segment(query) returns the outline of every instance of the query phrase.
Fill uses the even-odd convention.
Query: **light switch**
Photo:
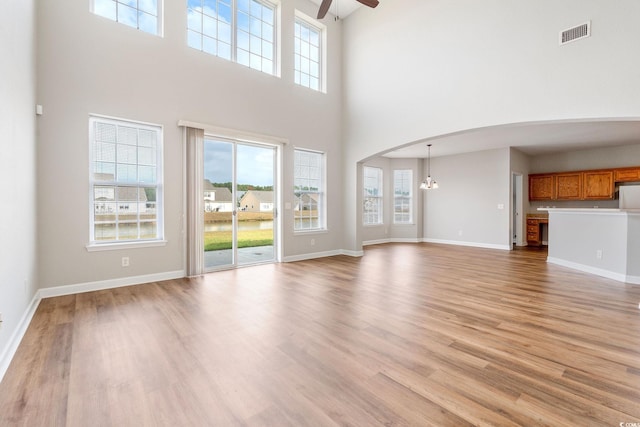
[[[497,207],[499,210],[503,210],[505,206],[503,205],[505,204],[498,204]]]

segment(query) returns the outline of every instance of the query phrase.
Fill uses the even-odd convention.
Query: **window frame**
[[[271,41],[260,36],[260,51],[266,42],[272,45],[271,59],[259,54],[261,67],[253,67],[252,56],[258,56],[252,49],[252,40],[259,38],[251,32],[251,18],[255,16],[248,13],[249,23],[249,33],[238,25],[238,17],[240,13],[246,14],[245,11],[239,10],[238,5],[239,0],[216,0],[216,6],[221,2],[229,5],[231,16],[230,28],[229,51],[229,57],[219,54],[218,46],[221,42],[219,37],[218,26],[221,20],[205,13],[201,10],[197,11],[191,7],[188,0],[186,0],[186,42],[188,47],[231,62],[278,77],[280,70],[280,45],[279,41],[280,29],[280,6],[279,2],[267,0],[250,0],[270,9],[273,14]],[[216,30],[216,38],[211,37],[205,33],[204,16],[215,20]],[[190,14],[192,10],[200,15],[200,31],[191,27],[191,21]],[[240,46],[239,38],[240,32],[246,33],[249,41],[249,50]],[[205,43],[206,39],[213,40],[216,44],[216,53],[212,52],[205,49]],[[247,53],[249,59],[247,64],[239,61],[239,49]],[[191,35],[199,35],[199,47],[191,44]],[[270,71],[264,71],[264,60],[271,60],[272,66]],[[261,18],[261,31],[263,22]],[[224,40],[222,43],[228,44]]]
[[[108,16],[98,11],[97,3],[104,0],[91,0],[90,5],[90,11],[96,15],[131,28],[133,28],[148,34],[163,37],[164,24],[163,13],[164,0],[157,0],[156,5],[156,15],[152,15],[149,11],[141,9],[137,3],[135,7],[128,5],[125,0],[107,0],[107,2],[115,4],[115,17]],[[120,19],[118,12],[120,5],[136,10],[136,26],[131,25],[123,20]],[[156,29],[154,33],[140,27],[140,13],[146,15],[154,16],[157,21],[156,24]]]
[[[393,174],[393,224],[398,225],[414,225],[413,216],[413,196],[414,192],[413,177],[413,169],[394,169]],[[408,195],[398,195],[397,191],[398,189],[398,173],[408,173],[408,177],[402,178],[402,182],[406,185],[400,190],[408,190]],[[407,202],[400,205],[408,207],[408,220],[398,220],[398,215],[406,215],[407,213],[402,211],[397,211],[399,199]]]
[[[294,59],[293,63],[294,83],[295,85],[307,88],[322,93],[326,93],[326,74],[327,76],[326,64],[327,26],[301,12],[296,9],[294,19],[294,31],[293,35],[294,39]],[[317,90],[309,85],[305,85],[300,82],[296,81],[296,75],[298,72],[302,73],[302,71],[297,70],[296,65],[298,54],[295,47],[297,38],[295,30],[295,24],[303,25],[317,31],[319,34],[318,73],[319,73]]]
[[[166,244],[164,237],[164,196],[163,173],[164,164],[163,153],[163,129],[162,125],[92,114],[89,117],[89,242],[86,247],[88,251],[119,249],[123,247],[143,247],[158,246]],[[137,131],[152,131],[156,133],[155,146],[155,181],[147,183],[138,179],[134,181],[120,181],[117,176],[110,180],[96,178],[96,173],[104,173],[96,171],[97,155],[97,143],[95,127],[96,123],[103,123],[117,126],[116,131],[121,127],[133,128]],[[95,190],[100,187],[113,187],[114,194],[118,192],[118,188],[134,188],[137,194],[146,188],[155,188],[155,237],[140,237],[140,228],[141,224],[148,221],[141,220],[140,213],[137,208],[135,221],[138,237],[129,239],[119,239],[117,234],[120,212],[116,210],[114,223],[116,227],[116,238],[106,240],[96,239],[95,232],[96,219],[95,218],[96,210]],[[136,168],[140,167],[139,151],[136,149]],[[116,153],[113,163],[116,171],[119,163]],[[115,147],[117,153],[118,140],[116,133]],[[114,195],[114,205],[119,203]],[[137,142],[136,147],[140,148]]]
[[[294,148],[293,173],[293,183],[294,209],[293,228],[294,234],[315,233],[328,232],[327,219],[327,186],[326,182],[327,170],[327,157],[325,152],[301,148]],[[320,156],[319,165],[320,169],[319,178],[320,182],[318,191],[299,191],[302,193],[318,193],[319,195],[317,202],[318,226],[311,228],[297,228],[297,222],[295,216],[296,206],[298,199],[296,188],[297,180],[298,176],[296,172],[301,165],[297,165],[297,153],[302,153]]]
[[[363,226],[377,226],[384,225],[384,172],[382,168],[373,166],[363,166],[363,215],[362,220]],[[368,194],[368,176],[367,171],[372,171],[376,171],[377,177],[369,176],[371,179],[375,178],[377,182],[377,186],[371,189],[378,189],[378,194]],[[375,205],[377,206],[377,216],[373,217],[371,211],[366,210],[368,201],[375,201]]]

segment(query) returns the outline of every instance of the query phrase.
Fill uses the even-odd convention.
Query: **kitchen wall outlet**
[[[498,210],[504,210],[505,206],[504,204],[498,204],[497,207]]]
[[[603,251],[600,249],[596,251],[596,258],[598,259],[602,259],[603,255]]]
[[[462,236],[463,234],[463,230],[461,229],[459,230],[458,231],[458,236]]]
[[[313,246],[315,245],[315,239],[312,238],[310,241],[310,245]]]
[[[130,261],[129,257],[122,257],[121,262],[122,267],[128,267],[130,265]]]

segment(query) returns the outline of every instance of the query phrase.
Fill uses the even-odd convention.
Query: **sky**
[[[237,183],[264,186],[272,186],[274,179],[274,162],[275,150],[271,148],[258,147],[250,145],[237,144]],[[204,177],[211,182],[230,182],[232,179],[232,159],[233,143],[206,139],[204,147]]]

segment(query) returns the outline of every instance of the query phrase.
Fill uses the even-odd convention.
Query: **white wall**
[[[471,0],[404,0],[381,2],[377,9],[363,8],[348,18],[344,23],[345,89],[344,167],[346,188],[355,188],[357,181],[356,166],[357,162],[398,146],[452,132],[510,123],[601,118],[640,117],[640,81],[637,77],[640,57],[628,53],[635,51],[640,34],[637,18],[640,14],[640,3],[634,0],[617,0],[615,7],[601,0],[582,0],[519,2],[504,0],[475,1]],[[345,198],[345,247],[359,250],[360,240],[356,207]],[[558,32],[587,20],[593,20],[592,37],[562,47],[558,46]]]
[[[424,237],[426,241],[451,243],[507,249],[510,247],[510,167],[510,150],[506,148],[451,156],[437,157],[431,159],[431,176],[437,180],[440,188],[425,191],[425,224]],[[504,209],[499,209],[497,205],[502,205]]]
[[[0,308],[4,321],[0,326],[0,379],[3,373],[3,364],[11,337],[17,330],[20,321],[36,291],[36,259],[35,248],[41,241],[36,232],[36,153],[35,94],[36,90],[35,71],[35,31],[36,25],[35,0],[11,0],[3,3],[0,15],[0,92],[0,181],[0,193],[3,199],[0,210]]]
[[[294,236],[292,211],[284,211],[284,257],[340,249],[342,241],[341,201],[343,196],[341,173],[341,23],[328,19],[328,93],[318,93],[293,84],[293,19],[295,6],[309,15],[315,15],[318,6],[304,0],[281,2],[282,78],[270,76],[186,47],[186,3],[182,1],[165,1],[164,37],[156,37],[91,14],[88,1],[75,0],[61,7],[55,2],[39,2],[38,98],[46,111],[40,120],[38,179],[40,261],[41,287],[76,284],[183,270],[183,169],[181,132],[176,123],[181,119],[284,138],[290,140],[284,151],[283,201],[293,203],[293,148],[300,147],[327,152],[328,178],[328,218],[329,232],[315,236],[315,245],[311,248],[309,235]],[[165,236],[168,242],[165,247],[88,253],[85,248],[89,238],[88,163],[88,118],[91,112],[164,125]],[[131,267],[120,268],[121,256],[130,256]]]

